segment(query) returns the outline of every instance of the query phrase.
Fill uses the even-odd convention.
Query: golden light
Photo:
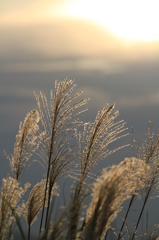
[[[99,24],[116,35],[127,40],[150,41],[155,41],[159,40],[159,26],[158,28],[159,20],[159,1],[157,0],[100,0],[96,1],[88,0],[74,0],[66,2],[60,10],[62,15],[91,20]]]

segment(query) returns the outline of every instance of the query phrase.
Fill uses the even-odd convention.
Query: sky
[[[125,66],[131,62],[146,60],[154,60],[158,59],[159,51],[159,33],[157,24],[159,20],[157,12],[157,1],[129,1],[94,1],[94,2],[79,0],[68,1],[64,0],[30,1],[22,1],[18,0],[12,1],[7,0],[0,2],[0,71],[43,71],[67,69],[98,69],[107,73],[123,71]]]
[[[152,0],[139,1],[133,0],[100,0],[96,1],[84,0],[11,0],[0,0],[0,155],[2,167],[0,167],[0,177],[6,177],[9,167],[4,155],[3,150],[5,149],[8,154],[12,153],[16,134],[19,126],[19,122],[23,120],[28,112],[37,107],[33,92],[35,90],[38,94],[40,90],[49,98],[50,89],[54,87],[54,79],[62,80],[66,77],[75,79],[77,86],[77,91],[84,90],[83,96],[91,98],[88,104],[89,112],[84,115],[86,121],[93,121],[98,110],[102,108],[106,102],[111,103],[116,101],[116,109],[119,109],[119,119],[124,119],[127,123],[130,135],[128,139],[131,143],[131,127],[133,126],[136,139],[143,139],[149,119],[156,119],[156,126],[158,126],[159,118],[159,69],[158,65],[159,59],[159,32],[158,25],[159,21],[158,6],[158,1]],[[124,153],[120,153],[120,158],[116,154],[115,162],[123,161],[123,157],[131,155],[131,149],[127,149]],[[35,176],[31,181],[36,182]],[[36,169],[34,166],[33,173]]]
[[[13,1],[8,0],[4,1],[0,1],[0,74],[14,74],[21,73],[22,79],[28,74],[34,72],[48,73],[52,72],[58,78],[58,74],[63,73],[63,78],[68,77],[76,80],[80,79],[80,74],[86,72],[90,74],[86,76],[87,79],[84,86],[86,91],[86,84],[91,78],[91,84],[88,83],[87,92],[92,96],[96,93],[100,98],[99,103],[104,97],[105,90],[100,82],[97,89],[94,71],[98,72],[99,78],[103,77],[109,86],[112,86],[111,92],[107,92],[107,97],[108,101],[113,101],[113,96],[118,103],[120,107],[140,107],[148,105],[157,105],[159,101],[158,97],[159,87],[156,83],[159,75],[158,69],[159,51],[159,32],[158,28],[159,16],[157,12],[159,2],[154,0],[150,1],[134,1],[114,0],[110,1],[104,0],[93,1],[87,0],[31,0],[25,1],[15,0]],[[117,87],[117,85],[122,85],[122,91],[120,95]],[[4,94],[2,87],[0,93]],[[133,89],[128,86],[134,85]],[[141,86],[138,91],[137,85]],[[0,77],[1,82],[4,77]],[[119,82],[114,84],[112,82]]]

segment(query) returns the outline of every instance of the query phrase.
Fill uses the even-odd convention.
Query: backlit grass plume
[[[110,150],[108,147],[111,143],[127,135],[127,134],[122,133],[126,130],[124,121],[115,121],[119,114],[118,110],[113,112],[113,108],[115,107],[115,102],[111,105],[106,104],[104,108],[99,111],[95,119],[94,123],[85,123],[83,133],[79,132],[78,134],[76,131],[76,136],[78,140],[79,151],[80,169],[79,179],[73,194],[71,196],[71,201],[69,209],[70,218],[69,233],[71,237],[73,233],[73,239],[76,235],[76,231],[78,224],[78,222],[81,216],[80,213],[82,208],[82,204],[85,198],[86,191],[88,195],[91,191],[91,188],[88,192],[89,183],[88,185],[84,187],[86,178],[91,177],[90,173],[92,169],[100,160],[105,159],[109,155],[114,152],[126,146],[124,145]],[[83,223],[83,228],[85,224],[85,219]],[[91,179],[91,185],[93,180]]]
[[[34,221],[36,221],[38,213],[42,209],[43,205],[43,201],[45,193],[46,178],[40,181],[42,182],[37,183],[32,189],[30,193],[30,195],[28,201],[26,205],[26,219],[28,226],[28,236],[30,236],[30,228]],[[53,188],[52,191],[51,197],[54,195],[58,195],[57,191],[58,189],[58,187],[56,183],[55,183]],[[47,189],[46,200],[46,206],[47,206],[49,194],[49,189]]]
[[[43,219],[44,209],[46,198],[46,191],[48,187],[49,193],[47,208],[47,212],[46,216],[45,225],[46,226],[48,217],[51,193],[53,187],[55,183],[60,176],[64,175],[67,170],[75,160],[75,155],[72,149],[73,145],[70,145],[70,141],[73,137],[73,131],[82,124],[80,120],[79,122],[78,115],[84,111],[79,108],[87,103],[87,99],[83,99],[77,100],[75,99],[79,98],[82,92],[77,93],[73,94],[73,91],[76,85],[73,84],[73,80],[66,79],[62,82],[55,81],[55,86],[54,97],[51,90],[50,108],[48,102],[45,95],[40,92],[40,96],[35,95],[39,109],[42,126],[45,133],[45,139],[42,147],[40,151],[40,155],[42,159],[43,159],[47,166],[47,171],[45,191],[41,222],[40,231],[41,232],[42,223]]]
[[[18,133],[17,133],[15,142],[14,147],[14,155],[11,156],[11,159],[8,155],[7,157],[9,160],[13,177],[18,180],[20,175],[23,173],[27,166],[27,164],[30,158],[35,151],[38,147],[40,142],[41,137],[38,133],[39,127],[37,123],[39,122],[39,114],[37,110],[32,110],[34,111],[29,112],[26,117],[22,126],[22,121],[20,124]]]
[[[0,239],[7,239],[7,238],[15,220],[14,216],[12,214],[12,208],[15,209],[20,218],[20,216],[21,216],[25,206],[24,204],[20,205],[22,204],[17,205],[19,202],[22,196],[28,188],[31,185],[27,183],[24,188],[23,188],[19,186],[19,182],[15,179],[9,176],[5,179],[3,179],[2,187],[1,191],[0,210]]]
[[[115,239],[130,239],[132,240],[138,236],[138,226],[148,200],[152,200],[152,196],[156,197],[158,188],[159,178],[159,136],[158,131],[154,135],[150,121],[145,139],[141,147],[137,143],[135,155],[124,160],[117,165],[108,166],[106,159],[109,155],[129,145],[121,142],[122,138],[128,135],[125,120],[117,120],[119,113],[115,108],[115,103],[111,104],[106,104],[96,115],[94,122],[83,122],[81,116],[86,110],[84,106],[89,100],[81,98],[82,91],[75,93],[75,85],[73,80],[65,79],[62,81],[55,81],[54,93],[51,89],[49,101],[43,93],[35,94],[38,110],[34,109],[27,114],[24,123],[20,123],[19,130],[16,136],[13,153],[10,157],[6,155],[9,160],[12,175],[2,180],[1,196],[0,203],[0,239],[14,239],[15,235],[15,230],[19,229],[22,239],[31,239],[31,227],[40,215],[36,239],[41,240],[47,239],[62,240],[106,240],[114,220],[122,209],[122,205],[125,200],[131,199],[124,219],[120,219],[122,227],[114,230],[115,234]],[[35,160],[44,167],[44,172],[39,181],[30,189],[28,183],[22,188],[19,184],[25,169]],[[138,219],[131,232],[127,222],[127,216],[134,201],[142,194],[143,204]],[[159,227],[158,223],[149,234],[146,226],[146,234],[142,233],[145,239],[151,239],[157,232]],[[63,200],[65,206],[59,210],[55,205],[56,199],[61,197],[63,193]],[[61,191],[59,187],[64,182],[58,181],[62,178],[67,178],[69,186]],[[96,165],[103,160],[105,165],[103,171],[98,164],[98,175],[96,172]],[[28,188],[28,201],[23,201],[23,195]],[[26,224],[25,230],[28,226],[28,233],[26,238],[22,224]],[[64,194],[67,189],[67,197],[66,200]],[[26,220],[21,224],[22,217]],[[118,145],[111,144],[118,141]],[[26,174],[26,177],[30,178],[30,174]],[[125,225],[126,231],[122,231]],[[133,138],[133,146],[135,142]],[[36,173],[38,175],[38,167]]]
[[[94,240],[103,238],[105,233],[110,227],[111,222],[116,218],[117,214],[121,209],[121,205],[126,199],[130,198],[133,193],[137,190],[142,188],[146,185],[143,180],[147,177],[148,169],[148,165],[146,165],[144,161],[139,159],[131,158],[129,159],[127,158],[117,166],[112,166],[108,172],[105,168],[101,177],[97,181],[94,185],[93,194],[93,198],[86,215],[85,239],[90,239]]]
[[[95,119],[95,123],[85,123],[83,133],[80,132],[78,136],[79,140],[79,154],[80,160],[81,178],[85,180],[91,170],[99,161],[100,160],[104,159],[109,155],[125,146],[121,146],[115,149],[111,149],[111,150],[108,148],[111,143],[127,135],[127,133],[125,134],[122,133],[126,130],[125,126],[125,122],[123,120],[115,122],[116,119],[119,114],[119,112],[118,111],[112,112],[115,106],[115,103],[109,106],[107,103],[104,108],[99,111]]]
[[[149,121],[149,122],[143,143],[142,143],[140,147],[140,142],[136,143],[135,139],[133,137],[133,150],[136,157],[143,159],[145,163],[149,165],[149,168],[147,177],[145,180],[145,188],[142,189],[143,200],[143,204],[140,212],[138,218],[132,238],[133,239],[135,238],[136,232],[142,216],[146,205],[148,201],[149,200],[158,196],[159,176],[159,130],[158,128],[156,132],[153,132],[153,125],[151,121]],[[118,238],[120,238],[123,229],[128,215],[131,207],[135,200],[135,195],[132,195],[127,211],[124,218],[123,224],[122,224]]]

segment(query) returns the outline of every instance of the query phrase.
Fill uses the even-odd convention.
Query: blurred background
[[[37,107],[33,92],[39,93],[41,90],[49,98],[50,90],[54,88],[54,83],[55,79],[62,80],[67,77],[74,80],[77,85],[76,91],[83,90],[83,97],[89,97],[88,110],[83,117],[83,121],[94,121],[97,111],[102,108],[105,104],[115,102],[120,114],[117,120],[124,119],[127,123],[128,130],[130,136],[122,140],[121,144],[131,143],[131,128],[133,125],[134,136],[136,140],[143,139],[149,120],[155,120],[154,131],[159,124],[159,35],[158,23],[159,21],[158,8],[158,1],[129,1],[123,0],[119,1],[115,0],[110,1],[70,0],[30,0],[26,1],[13,0],[0,1],[0,175],[1,179],[6,176],[9,171],[9,164],[5,157],[3,149],[10,155],[13,151],[15,136],[19,127],[19,122],[24,120],[27,112]],[[118,163],[126,157],[131,156],[131,146],[116,154],[110,156],[109,159],[102,162],[100,166],[105,167],[109,164],[114,163]],[[36,165],[25,174],[24,179],[35,184],[43,173],[43,169]],[[154,199],[149,208],[150,229],[154,223],[159,223],[159,220],[155,211],[158,205],[158,200]],[[116,226],[120,228],[120,224],[116,221]]]

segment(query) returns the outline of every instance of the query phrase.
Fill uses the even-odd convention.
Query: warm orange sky
[[[109,72],[114,71],[122,71],[126,63],[130,61],[138,61],[148,59],[158,59],[159,53],[159,31],[157,25],[159,21],[159,14],[157,13],[158,1],[136,1],[116,0],[108,1],[99,0],[93,2],[89,0],[42,0],[29,0],[25,1],[17,0],[11,1],[7,0],[0,3],[0,62],[1,60],[0,70],[47,70],[53,70],[75,68],[75,69],[92,68],[102,69]]]

